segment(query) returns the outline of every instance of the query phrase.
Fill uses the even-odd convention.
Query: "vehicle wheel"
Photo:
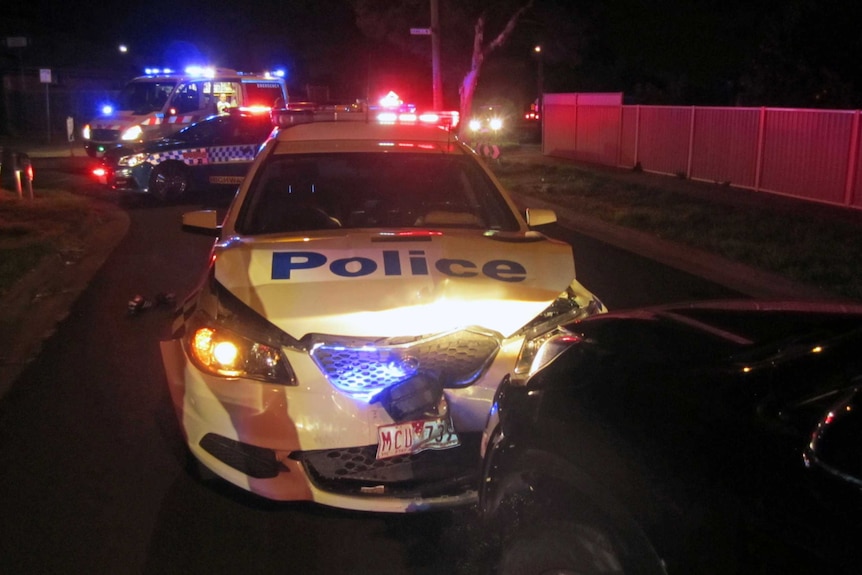
[[[624,574],[623,568],[610,537],[600,529],[589,525],[558,521],[531,527],[518,531],[504,547],[498,573],[500,575],[579,575]]]
[[[185,165],[178,162],[165,162],[156,166],[151,173],[149,184],[149,190],[152,195],[158,199],[166,202],[179,200],[184,198],[188,190],[189,184],[189,178]]]

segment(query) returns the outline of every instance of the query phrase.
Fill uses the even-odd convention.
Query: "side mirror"
[[[817,425],[810,442],[807,457],[809,465],[814,465],[856,487],[862,488],[862,412],[862,390],[856,389],[852,395],[832,408]]]
[[[529,226],[532,227],[549,224],[553,223],[557,221],[557,216],[553,210],[548,209],[526,208],[526,219]]]
[[[221,230],[218,220],[218,216],[216,210],[200,210],[198,211],[184,213],[182,217],[182,230],[188,232],[203,235],[218,237]]]

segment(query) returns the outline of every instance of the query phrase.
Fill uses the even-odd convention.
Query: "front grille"
[[[119,130],[107,129],[92,129],[91,132],[91,140],[98,142],[115,142],[119,140],[120,136]]]
[[[480,434],[476,433],[460,434],[461,445],[451,449],[437,451],[429,450],[415,454],[376,460],[377,445],[337,449],[295,452],[290,457],[302,461],[308,475],[318,487],[327,491],[345,494],[359,494],[378,493],[392,496],[411,497],[419,495],[428,496],[460,493],[466,488],[474,487],[478,470]]]
[[[415,338],[409,342],[385,340],[337,339],[326,336],[315,336],[312,357],[330,382],[340,390],[352,393],[374,393],[412,377],[419,371],[436,374],[444,387],[456,387],[471,384],[492,360],[499,349],[499,340],[493,334],[475,329],[468,329],[455,332]]]

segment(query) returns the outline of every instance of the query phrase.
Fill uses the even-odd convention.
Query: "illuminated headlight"
[[[590,294],[577,282],[573,281],[571,286],[538,316],[522,330],[525,338],[511,380],[513,384],[523,385],[530,376],[543,367],[567,348],[581,340],[577,335],[561,326],[606,311],[602,303]]]
[[[226,328],[205,323],[191,330],[185,341],[186,350],[189,357],[198,369],[210,375],[228,378],[245,378],[286,385],[297,385],[296,378],[288,362],[279,348],[252,340]]]
[[[91,128],[89,124],[87,124],[83,126],[82,131],[82,138],[86,140],[92,139],[91,138]]]
[[[120,166],[132,168],[144,162],[147,158],[147,154],[143,153],[139,153],[133,155],[121,157],[118,161],[118,165]]]
[[[495,117],[489,120],[489,125],[491,129],[495,131],[499,131],[503,126],[503,120]]]
[[[141,138],[143,134],[143,129],[139,126],[133,126],[125,131],[121,136],[121,140],[126,141],[130,141],[137,140]]]
[[[481,128],[481,121],[476,119],[471,119],[468,125],[470,130],[476,132],[474,131],[479,131]]]

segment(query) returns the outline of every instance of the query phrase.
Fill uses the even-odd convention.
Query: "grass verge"
[[[82,239],[90,228],[100,222],[102,214],[98,206],[89,199],[63,191],[39,191],[33,200],[19,199],[14,192],[0,190],[0,296],[4,295],[16,282],[37,265],[44,257],[55,254],[69,254],[79,252],[83,247]]]

